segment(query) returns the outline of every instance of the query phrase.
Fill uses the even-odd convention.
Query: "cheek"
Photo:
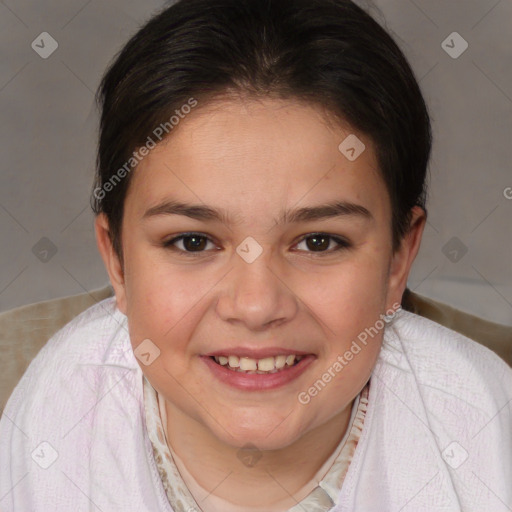
[[[318,272],[307,279],[296,283],[295,289],[299,291],[300,297],[309,297],[308,303],[325,321],[334,333],[351,327],[355,329],[365,327],[367,323],[384,311],[387,291],[387,267],[383,259],[369,253],[365,254],[361,254],[327,271]]]
[[[365,266],[365,272],[358,272],[357,265],[347,271],[331,277],[329,288],[330,297],[326,297],[327,292],[323,292],[323,298],[313,298],[311,303],[315,305],[315,314],[321,318],[326,338],[321,359],[313,379],[310,383],[312,387],[305,391],[305,398],[311,400],[315,397],[317,407],[325,409],[326,419],[340,410],[359,392],[370,377],[381,348],[385,325],[381,317],[385,309],[386,287],[386,270],[375,265],[371,268]]]
[[[382,335],[377,335],[365,345],[357,341],[357,347],[353,345],[342,350],[336,352],[326,365],[323,370],[318,372],[310,383],[310,387],[304,389],[299,396],[300,404],[311,404],[316,410],[317,421],[327,421],[344,409],[359,393],[370,378],[381,347]]]
[[[150,340],[149,348],[158,356],[149,365],[145,365],[143,359],[139,358],[142,371],[154,387],[165,394],[174,396],[173,401],[187,407],[187,402],[180,382],[186,382],[194,367],[194,351],[189,342],[199,321],[198,315],[202,314],[198,302],[203,294],[191,294],[182,280],[175,279],[168,282],[152,278],[149,273],[141,272],[131,280],[132,293],[128,302],[128,321],[130,338],[136,357],[138,347]]]
[[[379,352],[384,330],[384,325],[381,316],[385,311],[387,284],[387,268],[382,259],[373,257],[368,253],[327,275],[322,276],[315,287],[311,287],[308,301],[316,315],[321,321],[326,338],[326,343],[323,350],[324,361],[318,373],[328,372],[336,374],[331,387],[341,392],[340,396],[350,395],[350,388],[362,386],[369,376]]]
[[[187,349],[187,341],[190,337],[190,330],[197,321],[196,315],[199,308],[199,303],[204,293],[204,289],[192,280],[186,277],[181,273],[170,271],[169,266],[161,264],[142,254],[132,252],[127,267],[127,314],[131,341],[134,351],[142,341],[148,339],[155,344],[168,365],[170,360],[173,364],[173,372],[179,372],[186,371],[183,360],[176,356],[184,353]],[[145,374],[151,374],[158,371],[159,363],[142,368]],[[169,353],[174,356],[169,358]]]
[[[194,265],[173,266],[166,261],[165,254],[161,249],[149,248],[145,246],[137,247],[133,244],[126,263],[127,274],[126,278],[128,310],[127,316],[137,320],[138,324],[147,326],[153,334],[161,336],[170,329],[182,318],[186,316],[201,299],[208,288],[208,278],[205,273],[194,270]]]

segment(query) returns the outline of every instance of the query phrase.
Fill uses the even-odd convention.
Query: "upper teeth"
[[[271,371],[275,369],[281,369],[286,365],[293,366],[296,359],[299,360],[303,358],[301,356],[291,355],[279,355],[275,357],[268,357],[260,359],[255,359],[247,357],[240,357],[233,355],[228,356],[214,356],[215,360],[222,365],[227,365],[231,368],[238,368],[245,371],[257,370],[262,371]]]

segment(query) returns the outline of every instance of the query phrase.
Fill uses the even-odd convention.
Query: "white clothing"
[[[391,326],[387,327],[382,348],[372,375],[367,410],[362,433],[333,512],[483,512],[504,512],[512,509],[512,369],[501,359],[485,347],[431,321],[405,311],[400,311]],[[0,511],[5,512],[69,512],[102,511],[173,512],[160,479],[146,428],[143,395],[143,374],[131,347],[126,318],[116,307],[115,298],[111,297],[86,310],[52,337],[32,362],[11,396],[0,421]]]

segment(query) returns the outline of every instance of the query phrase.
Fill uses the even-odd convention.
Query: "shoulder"
[[[437,371],[450,373],[461,372],[481,373],[490,376],[497,371],[501,374],[508,375],[512,374],[512,369],[502,358],[485,346],[455,331],[422,316],[401,310],[391,327],[391,337],[400,338],[403,350],[414,359],[420,370]]]
[[[385,329],[381,350],[370,379],[370,392],[363,430],[340,495],[340,510],[380,510],[403,509],[428,512],[454,510],[473,512],[484,510],[503,510],[502,503],[512,503],[512,406],[512,369],[498,356],[482,345],[454,331],[423,317],[401,310]]]
[[[111,297],[101,301],[84,311],[52,336],[32,361],[15,388],[5,408],[5,414],[32,429],[31,418],[37,417],[40,422],[39,426],[43,427],[45,423],[54,428],[52,414],[70,414],[76,409],[81,409],[98,394],[109,368],[116,367],[128,370],[136,370],[138,366],[131,349],[127,327],[126,317],[117,308],[115,298]]]
[[[0,421],[0,496],[5,496],[5,510],[30,510],[37,512],[52,510],[86,509],[92,501],[105,510],[127,510],[132,506],[138,510],[167,510],[159,497],[157,472],[151,457],[151,444],[146,434],[143,414],[142,373],[131,347],[126,318],[116,307],[114,297],[96,304],[75,318],[52,337],[32,362],[13,392]],[[63,501],[57,504],[54,496],[64,496]]]
[[[501,503],[512,502],[510,483],[512,479],[512,370],[501,358],[484,346],[435,322],[406,311],[400,311],[386,328],[381,350],[371,378],[369,402],[365,426],[350,471],[345,490],[350,509],[380,510],[382,499],[389,499],[397,509],[414,499],[414,511],[463,510],[501,510],[496,497],[500,497]],[[482,481],[493,482],[493,491],[484,485]],[[351,506],[357,501],[369,506]],[[368,489],[368,493],[357,493],[362,489]],[[420,493],[416,490],[427,488]]]
[[[122,344],[127,347],[128,336],[123,336],[123,333],[127,333],[127,324],[126,317],[117,307],[115,297],[109,297],[93,305],[81,313],[52,336],[30,364],[24,376],[29,378],[37,368],[43,371],[49,361],[86,364],[100,364],[105,362],[105,358],[109,357],[109,352],[114,351]]]
[[[454,414],[471,411],[476,416],[487,418],[494,416],[497,411],[512,400],[512,368],[500,357],[488,348],[465,336],[424,317],[402,310],[385,333],[380,362],[383,368],[392,367],[412,377],[425,402],[432,407],[443,405],[443,414],[450,408]]]

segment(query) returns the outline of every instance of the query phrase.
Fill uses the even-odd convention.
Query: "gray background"
[[[89,197],[93,176],[98,115],[92,97],[106,66],[125,41],[165,2],[154,0],[137,1],[61,0],[5,0],[0,2],[0,143],[2,150],[0,181],[0,311],[42,300],[79,293],[103,286],[109,281],[95,244]],[[380,0],[372,4],[360,1],[392,33],[414,68],[431,111],[435,139],[431,171],[428,227],[408,285],[412,290],[496,322],[512,325],[512,240],[510,224],[512,217],[512,0]],[[56,51],[44,60],[30,45],[46,31],[59,43]],[[470,46],[456,59],[444,50],[460,51],[461,40],[448,36],[456,31]]]

